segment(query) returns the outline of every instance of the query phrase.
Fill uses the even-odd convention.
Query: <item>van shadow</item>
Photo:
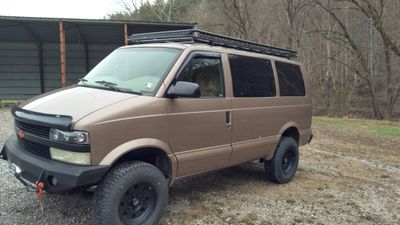
[[[264,167],[262,163],[254,162],[249,162],[247,163],[232,167],[187,178],[177,181],[170,189],[169,203],[174,204],[183,200],[192,201],[202,197],[207,194],[223,194],[225,191],[244,188],[251,184],[260,184],[273,185],[269,183],[265,177]]]
[[[169,207],[174,207],[176,206],[180,208],[179,204],[186,202],[193,202],[201,199],[205,200],[211,197],[215,194],[222,195],[228,190],[245,187],[250,184],[262,183],[266,185],[273,185],[266,181],[263,164],[256,162],[250,162],[244,164],[225,169],[220,170],[199,175],[192,177],[179,180],[170,188],[169,197]],[[93,194],[87,193],[67,193],[69,194],[57,195],[49,194],[41,201],[44,206],[44,214],[39,216],[39,220],[46,221],[46,215],[57,217],[57,222],[54,224],[93,224],[90,214],[90,209],[92,202]]]

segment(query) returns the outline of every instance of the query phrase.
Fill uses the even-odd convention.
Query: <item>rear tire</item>
[[[289,137],[282,137],[278,145],[274,155],[273,159],[268,161],[264,161],[264,165],[266,173],[267,178],[271,181],[277,183],[282,184],[290,182],[293,178],[297,170],[299,158],[299,147],[297,143],[293,138]]]
[[[95,192],[92,211],[95,223],[101,225],[108,225],[112,224],[121,225],[150,225],[157,224],[162,216],[166,207],[168,200],[168,184],[166,179],[161,171],[153,165],[143,162],[127,162],[119,165],[114,168],[105,176]]]

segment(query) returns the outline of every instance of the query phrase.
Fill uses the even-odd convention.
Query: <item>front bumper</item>
[[[49,192],[58,193],[63,192],[80,187],[94,185],[100,182],[102,178],[108,170],[110,166],[81,166],[64,163],[38,156],[24,150],[22,146],[20,145],[16,135],[11,135],[6,141],[0,153],[0,158],[7,160],[13,173],[25,186],[29,187],[37,182],[43,182],[45,185],[45,190]],[[50,180],[55,178],[57,179],[57,185],[52,185]],[[19,171],[14,171],[16,167]]]

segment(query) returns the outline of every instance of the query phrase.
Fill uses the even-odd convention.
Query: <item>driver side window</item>
[[[190,60],[190,62],[186,66],[181,72],[178,77],[178,81],[183,81],[195,83],[200,86],[201,93],[201,97],[225,97],[224,80],[221,59],[216,57],[196,56]]]

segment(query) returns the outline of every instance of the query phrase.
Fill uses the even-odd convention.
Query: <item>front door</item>
[[[176,155],[178,162],[178,177],[183,177],[220,168],[226,167],[229,162],[231,151],[231,134],[229,121],[227,121],[231,105],[230,100],[225,98],[225,84],[220,53],[193,52],[189,56],[180,71],[175,81],[183,81],[196,83],[200,86],[201,94],[201,98],[182,98],[170,99],[168,103],[169,113],[169,142],[172,149]]]

